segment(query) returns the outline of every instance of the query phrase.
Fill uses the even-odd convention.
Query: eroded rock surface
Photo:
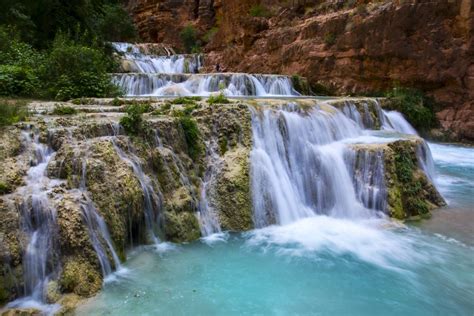
[[[258,2],[250,0],[233,1],[151,0],[133,0],[129,6],[142,38],[147,41],[166,43],[176,47],[183,47],[177,34],[187,25],[193,25],[199,33],[200,42],[205,45],[207,71],[213,71],[218,62],[224,71],[259,73],[275,73],[307,77],[314,91],[321,92],[321,87],[334,93],[347,94],[373,93],[389,90],[394,84],[421,89],[435,97],[441,106],[437,109],[442,133],[451,139],[474,139],[472,134],[474,118],[473,102],[474,96],[474,75],[472,30],[473,26],[473,0],[403,1],[372,1],[368,0],[348,1],[331,1],[309,0],[303,1],[263,0]]]
[[[379,104],[384,104],[384,100],[346,98],[329,100],[294,99],[290,102],[280,99],[246,100],[231,100],[230,104],[210,104],[205,100],[188,100],[188,104],[173,104],[168,100],[89,100],[62,104],[76,108],[78,114],[66,116],[51,115],[56,103],[33,102],[30,107],[35,113],[30,122],[7,128],[0,132],[0,156],[2,160],[0,179],[8,189],[0,192],[0,302],[6,302],[23,295],[23,257],[28,240],[23,230],[21,206],[27,170],[35,162],[35,152],[25,144],[24,133],[37,135],[40,142],[49,145],[53,153],[46,170],[50,182],[47,194],[49,205],[55,212],[55,227],[54,250],[50,265],[57,267],[53,278],[45,288],[45,299],[49,302],[60,302],[68,312],[76,304],[79,298],[94,295],[101,288],[104,276],[100,261],[91,239],[91,225],[87,222],[85,210],[90,207],[103,219],[110,235],[112,247],[122,261],[126,259],[125,253],[128,248],[138,245],[152,243],[150,228],[159,239],[175,242],[189,242],[201,237],[199,215],[203,184],[210,169],[213,173],[211,188],[207,195],[208,201],[215,210],[222,230],[245,231],[254,228],[252,202],[250,153],[252,149],[252,115],[266,107],[293,107],[302,115],[316,107],[330,115],[341,109],[349,118],[351,108],[359,113],[357,120],[365,128],[377,129],[381,127]],[[377,151],[383,152],[387,193],[387,214],[400,220],[428,215],[430,210],[444,203],[430,180],[423,171],[419,161],[422,139],[413,136],[409,139],[377,145],[354,145],[356,152]],[[148,102],[150,106],[137,135],[128,134],[118,124],[123,116],[127,103]],[[106,255],[115,269],[112,253],[106,250]],[[97,235],[100,242],[104,242],[104,235]],[[145,212],[151,202],[150,215]],[[146,216],[153,218],[151,226]]]

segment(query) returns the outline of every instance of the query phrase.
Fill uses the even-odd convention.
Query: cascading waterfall
[[[175,73],[197,73],[201,67],[201,57],[199,54],[183,55],[177,55],[170,51],[169,50],[167,56],[160,56],[145,54],[141,52],[138,46],[131,44],[114,42],[112,45],[116,51],[123,55],[124,60],[128,62],[130,67],[133,72],[144,73],[166,73],[170,74]]]
[[[120,270],[121,266],[119,258],[114,249],[112,241],[106,224],[104,220],[97,210],[93,202],[88,195],[86,187],[86,182],[87,164],[86,160],[82,160],[82,172],[79,190],[82,198],[81,205],[84,221],[88,229],[89,236],[93,247],[98,257],[105,282],[108,276],[112,274],[114,270]],[[113,267],[109,259],[109,253],[113,260],[114,265]]]
[[[222,168],[222,159],[217,153],[217,142],[213,139],[206,143],[207,159],[207,163],[208,167],[205,173],[204,178],[201,184],[201,193],[200,200],[198,217],[201,229],[202,236],[208,236],[215,233],[219,233],[222,231],[220,225],[218,217],[210,199],[211,192],[217,172]]]
[[[255,226],[262,227],[274,223],[284,225],[305,217],[323,214],[340,217],[348,217],[353,218],[369,216],[373,214],[361,202],[371,200],[362,196],[369,193],[359,189],[357,196],[350,171],[355,155],[349,155],[351,148],[339,141],[345,138],[357,137],[363,133],[357,123],[347,117],[340,111],[330,106],[326,109],[314,109],[305,113],[293,104],[277,110],[273,109],[253,110],[252,124],[253,128],[254,145],[251,153],[252,185]],[[357,170],[366,168],[363,163]]]
[[[26,179],[26,186],[20,190],[24,198],[20,206],[21,216],[21,226],[27,237],[28,241],[23,257],[24,291],[25,297],[13,302],[9,304],[10,307],[34,305],[37,304],[42,305],[45,301],[45,290],[49,280],[55,276],[58,272],[57,247],[54,247],[57,228],[56,223],[56,210],[48,203],[48,192],[52,185],[51,181],[47,176],[47,167],[49,162],[54,155],[54,151],[47,145],[40,143],[38,133],[33,133],[26,130],[23,134],[26,144],[34,148],[34,159],[32,162],[32,166],[28,171]]]
[[[151,180],[144,172],[141,165],[140,159],[135,155],[132,152],[126,153],[120,148],[116,141],[119,134],[120,126],[113,126],[114,134],[112,141],[114,148],[121,160],[131,167],[142,189],[143,195],[144,207],[145,223],[149,237],[154,244],[159,244],[160,241],[155,232],[155,228],[159,223],[159,217],[162,201],[161,197],[155,191]]]
[[[254,220],[256,227],[263,227],[275,223],[282,225],[288,224],[300,219],[320,214],[343,218],[368,218],[381,216],[387,210],[387,191],[385,183],[384,157],[382,151],[355,144],[367,142],[364,137],[372,135],[369,129],[376,125],[370,114],[369,103],[364,103],[362,114],[355,105],[348,101],[341,111],[327,104],[306,111],[292,103],[278,109],[252,108],[253,148],[251,154],[251,175],[254,212]],[[414,129],[397,111],[385,112],[375,100],[374,104],[382,129],[393,131],[403,134],[417,134]],[[420,166],[432,180],[434,167],[429,148],[424,141],[418,147],[418,158]],[[378,138],[377,141],[385,142],[387,138]]]
[[[124,73],[112,74],[112,82],[121,88],[127,96],[209,96],[220,92],[228,96],[296,96],[300,95],[293,87],[292,81],[289,77],[280,75],[270,75],[235,73],[198,74],[203,63],[202,56],[197,54],[185,55],[167,54],[167,56],[158,56],[146,53],[136,45],[125,43],[112,43],[113,47],[122,57],[122,66]]]
[[[293,87],[291,79],[285,76],[275,75],[257,75],[230,73],[226,74],[154,74],[127,73],[123,74],[113,74],[112,81],[124,90],[127,96],[169,96],[190,95],[207,96],[221,92],[228,96],[296,96],[300,95]]]
[[[353,175],[353,180],[358,201],[359,200],[367,209],[385,211],[387,207],[387,194],[384,175],[385,172],[383,160],[383,152],[380,150],[367,150],[359,151],[350,151],[348,160],[353,162],[351,172]]]
[[[382,109],[378,103],[376,103],[379,115],[381,121],[382,129],[399,132],[400,133],[410,135],[418,135],[418,134],[414,127],[406,120],[402,114],[396,111],[386,111]],[[435,174],[435,170],[434,163],[431,150],[424,140],[422,143],[418,145],[417,150],[418,163],[421,168],[426,174],[433,183],[436,183]]]

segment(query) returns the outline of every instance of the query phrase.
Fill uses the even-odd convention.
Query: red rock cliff
[[[457,137],[474,140],[474,53],[472,37],[473,23],[473,0],[421,0],[377,1],[351,0],[347,1],[287,0],[134,0],[129,4],[143,40],[172,44],[178,48],[181,44],[178,32],[185,26],[192,23],[205,39],[206,61],[210,71],[217,62],[228,71],[263,73],[297,74],[308,78],[312,84],[319,83],[340,94],[377,92],[389,89],[395,84],[422,89],[434,97],[442,105],[437,114],[443,128],[454,131]],[[212,36],[211,27],[216,33]]]

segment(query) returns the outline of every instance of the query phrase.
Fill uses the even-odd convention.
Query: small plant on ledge
[[[220,104],[227,104],[231,103],[231,101],[225,97],[223,93],[219,93],[221,94],[214,96],[210,96],[207,101],[209,105]]]

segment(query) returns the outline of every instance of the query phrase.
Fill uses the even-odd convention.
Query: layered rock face
[[[207,53],[206,64],[211,70],[218,62],[224,70],[237,72],[296,74],[307,77],[314,88],[320,83],[335,93],[354,94],[381,92],[397,85],[419,88],[434,96],[440,105],[437,116],[444,130],[452,131],[454,138],[473,140],[474,111],[473,107],[474,75],[472,32],[473,16],[472,0],[408,1],[268,1],[203,1],[135,0],[129,6],[144,40],[162,42],[180,47],[181,43],[176,35],[185,26],[192,23],[200,33]]]
[[[280,99],[246,100],[233,100],[228,104],[213,105],[204,100],[186,99],[181,103],[164,99],[114,100],[81,99],[77,102],[60,104],[75,108],[78,114],[61,116],[53,114],[57,103],[42,102],[29,104],[34,114],[29,122],[1,130],[0,135],[0,189],[0,302],[6,302],[18,297],[34,294],[27,290],[29,282],[41,289],[36,299],[49,303],[59,302],[68,311],[80,297],[88,297],[100,290],[104,279],[126,260],[126,250],[138,245],[153,244],[159,241],[188,242],[214,232],[251,230],[256,224],[252,179],[257,163],[252,157],[255,146],[255,123],[269,108],[276,113],[286,108],[303,120],[311,114],[315,120],[327,121],[344,119],[356,131],[390,128],[378,101],[371,99],[355,99],[322,101],[295,98],[290,101]],[[414,135],[378,144],[352,144],[352,165],[347,167],[358,193],[364,206],[401,220],[429,216],[431,210],[445,204],[432,183],[425,165],[429,155],[422,139]],[[146,103],[148,108],[137,134],[126,133],[119,122],[128,106]],[[279,134],[289,135],[281,116],[277,121]],[[40,248],[44,241],[46,251],[42,257],[30,249]],[[34,172],[41,163],[45,163],[42,174]],[[316,170],[319,162],[313,160],[309,167]],[[43,275],[35,272],[38,266],[44,267]],[[46,154],[40,155],[39,148]]]

